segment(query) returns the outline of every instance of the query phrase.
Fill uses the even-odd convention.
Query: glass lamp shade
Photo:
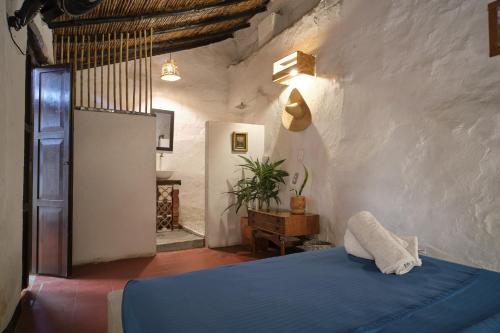
[[[177,81],[181,79],[181,77],[177,66],[174,60],[172,59],[168,59],[170,60],[166,60],[162,67],[161,79],[165,81]]]

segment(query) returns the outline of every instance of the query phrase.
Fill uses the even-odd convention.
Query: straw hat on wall
[[[312,118],[310,110],[307,104],[302,96],[298,90],[294,88],[291,93],[284,111],[282,114],[282,123],[285,128],[291,131],[301,131],[306,129],[312,123]]]

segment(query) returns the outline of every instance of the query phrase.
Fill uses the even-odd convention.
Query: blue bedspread
[[[122,307],[124,333],[208,332],[441,332],[500,332],[500,274],[426,257],[422,257],[423,265],[402,276],[381,274],[372,261],[361,259],[348,255],[342,247],[329,250],[302,253],[167,277],[130,281],[125,288]]]

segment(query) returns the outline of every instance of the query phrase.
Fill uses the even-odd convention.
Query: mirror
[[[161,110],[157,109],[153,109],[152,111],[156,116],[156,130],[157,150],[162,151],[173,151],[174,127],[174,111]]]
[[[490,3],[488,7],[489,11],[489,22],[490,44],[490,55],[491,57],[495,56],[500,55],[500,0]]]

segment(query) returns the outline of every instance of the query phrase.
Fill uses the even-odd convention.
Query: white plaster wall
[[[154,77],[153,106],[155,108],[175,111],[174,136],[174,149],[172,153],[165,153],[162,162],[162,168],[171,169],[175,171],[173,177],[182,181],[180,188],[180,224],[200,234],[205,234],[205,121],[240,121],[243,117],[232,110],[227,110],[227,96],[229,80],[227,66],[229,59],[227,43],[223,42],[209,46],[172,54],[181,71],[182,79],[176,82],[165,82],[160,79],[161,66],[168,55],[154,57],[153,68]]]
[[[245,61],[230,69],[230,88],[229,105],[236,105],[242,100],[252,101],[245,113],[245,120],[266,125],[266,155],[288,158],[288,171],[300,170],[296,157],[302,148],[305,153],[305,162],[311,170],[312,180],[307,195],[310,209],[321,214],[321,238],[341,243],[347,219],[359,210],[370,210],[388,227],[398,233],[418,235],[430,254],[468,264],[500,270],[500,127],[500,57],[488,58],[487,0],[395,1],[384,0],[369,2],[358,0],[344,1],[322,0],[315,10]],[[313,124],[304,132],[292,133],[282,129],[280,115],[291,88],[284,88],[271,82],[272,62],[297,49],[316,54],[318,78],[296,83],[313,113]]]
[[[274,31],[275,36],[294,23],[311,10],[318,4],[320,0],[272,0],[267,5],[267,11],[256,15],[250,19],[251,27],[237,31],[233,40],[234,46],[234,60],[238,62],[245,59],[260,48],[259,44],[258,27],[261,22],[272,13],[278,14]]]
[[[223,212],[233,202],[233,198],[225,193],[231,189],[233,184],[242,177],[241,168],[236,166],[242,162],[238,155],[262,159],[264,152],[264,125],[208,121],[206,125],[207,146],[206,153],[206,208],[207,246],[212,247],[218,247],[229,246],[241,243],[239,217],[245,215],[246,211],[243,207],[237,217],[234,209]],[[232,153],[231,140],[231,134],[235,132],[248,132],[248,152],[244,154]]]
[[[108,261],[123,258],[155,255],[156,250],[155,230],[156,223],[155,184],[155,121],[152,117],[81,111],[75,111],[74,127],[73,240],[73,265],[91,262]]]
[[[175,82],[165,82],[160,79],[161,67],[168,55],[157,56],[153,57],[153,108],[175,111],[174,148],[173,152],[164,152],[161,164],[161,169],[175,171],[173,178],[181,180],[180,193],[180,224],[200,234],[205,234],[205,202],[205,122],[211,120],[238,121],[242,119],[241,115],[231,110],[227,111],[228,73],[227,67],[230,61],[231,42],[227,41],[208,46],[180,52],[172,54],[181,71],[182,80]],[[129,82],[130,104],[132,99],[133,80],[132,82],[133,64],[129,63]],[[100,105],[100,71],[98,68],[97,77],[98,105]],[[87,74],[84,70],[84,85],[83,95],[86,99]],[[157,167],[160,168],[160,154],[157,153]],[[77,88],[77,102],[81,92]],[[138,95],[135,102],[138,110]],[[93,70],[90,74],[93,83]],[[103,75],[106,77],[106,67]],[[125,87],[121,93],[125,94]],[[78,86],[80,78],[78,73]]]
[[[22,255],[22,211],[23,179],[24,121],[25,106],[24,99],[25,57],[21,55],[11,41],[7,27],[6,14],[11,14],[22,1],[7,1],[0,4],[0,42],[2,46],[0,58],[0,76],[4,80],[0,88],[0,101],[1,105],[0,114],[0,254],[0,332],[5,328],[13,314],[21,293]],[[26,42],[26,29],[13,34],[20,46],[25,48]]]
[[[23,184],[24,123],[25,107],[25,58],[12,43],[7,26],[7,15],[12,15],[22,4],[22,0],[7,0],[0,4],[0,71],[2,81],[0,88],[0,243],[0,332],[5,328],[12,316],[21,294],[22,256],[22,206]],[[13,31],[13,36],[23,51],[26,47],[27,32],[25,28],[18,32]],[[36,25],[41,32],[45,27]],[[43,42],[50,43],[45,38],[45,33]]]

